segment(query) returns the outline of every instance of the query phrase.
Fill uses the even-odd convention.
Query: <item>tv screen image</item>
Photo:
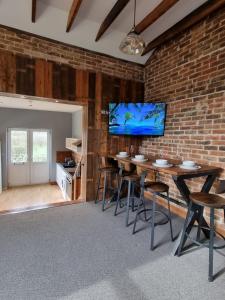
[[[139,135],[148,136],[162,136],[164,133],[166,113],[166,103],[109,103],[109,133],[115,135],[132,135],[141,136]]]

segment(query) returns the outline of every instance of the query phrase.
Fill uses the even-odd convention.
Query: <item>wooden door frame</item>
[[[81,172],[81,190],[80,197],[82,202],[86,202],[87,200],[87,155],[88,135],[88,104],[83,106],[82,111],[82,153]]]

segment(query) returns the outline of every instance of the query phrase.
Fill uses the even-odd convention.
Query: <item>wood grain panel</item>
[[[16,91],[16,60],[15,55],[12,54],[7,52],[1,51],[0,54],[0,91],[5,92],[15,93]]]
[[[95,128],[100,129],[102,124],[101,112],[102,108],[102,75],[103,74],[99,73],[97,74],[96,75],[96,82],[95,99]]]
[[[88,127],[90,128],[94,128],[95,124],[95,102],[93,101],[89,101],[88,108]]]
[[[62,74],[61,77],[66,79],[64,80],[62,80],[62,95],[63,99],[67,99],[73,101],[75,100],[75,85],[74,87],[75,79],[75,70],[72,68],[67,66],[63,66],[61,69]]]
[[[53,98],[53,63],[45,61],[41,59],[36,59],[35,64],[35,95],[41,97]]]
[[[127,91],[127,80],[121,79],[120,82],[120,97],[119,102],[128,102],[128,99],[126,91]]]
[[[76,98],[88,98],[89,94],[89,73],[87,71],[81,70],[76,70]]]
[[[90,72],[89,75],[89,81],[88,88],[89,90],[88,94],[88,98],[93,99],[95,99],[96,89],[96,74],[92,72]]]
[[[76,70],[66,65],[61,65],[53,63],[53,97],[57,99],[67,100],[71,101],[75,101],[76,95],[75,96],[76,86],[76,82],[75,78],[76,74]]]
[[[16,93],[20,94],[29,95],[35,95],[35,60],[31,58],[23,56],[18,56],[17,54],[16,59]]]
[[[70,151],[56,151],[56,162],[59,163],[63,163],[65,162],[65,158],[70,157],[72,157],[72,152]]]
[[[96,190],[95,186],[95,182],[92,180],[88,180],[87,183],[87,197],[88,201],[93,201],[95,198],[95,192]]]

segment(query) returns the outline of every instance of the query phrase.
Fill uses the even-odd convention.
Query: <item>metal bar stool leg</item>
[[[169,221],[170,229],[171,237],[171,241],[173,241],[174,240],[173,235],[172,221],[171,214],[170,205],[169,192],[167,192],[167,196],[168,206],[168,211]]]
[[[140,198],[140,204],[138,205],[142,204],[143,206],[145,220],[146,222],[147,220],[146,205],[145,203],[144,194],[144,187],[141,187]]]
[[[147,215],[146,210],[146,206],[145,201],[143,196],[143,203],[144,215],[146,223],[147,221]]]
[[[180,244],[178,249],[177,256],[179,257],[182,251],[185,238],[186,232],[186,230],[188,223],[191,212],[192,202],[190,201],[188,208],[188,210],[185,221],[183,226],[182,235],[180,240]]]
[[[116,196],[116,200],[117,200],[120,186],[120,177],[118,173],[116,175],[117,189]]]
[[[154,237],[155,221],[155,214],[156,200],[156,196],[154,193],[153,198],[152,210],[151,223],[151,235],[150,250],[154,250]]]
[[[116,217],[118,208],[120,201],[120,195],[123,183],[123,179],[121,177],[119,184],[118,193],[117,198],[116,205],[114,213],[114,217],[115,215]]]
[[[135,191],[134,193],[135,188],[135,184],[133,183],[132,182],[131,189],[131,194],[132,208],[132,212],[136,211],[135,210],[135,205],[134,201],[135,197]]]
[[[208,281],[211,282],[213,281],[213,253],[214,237],[214,208],[211,208],[210,211],[210,233],[209,250],[209,266]]]
[[[137,211],[134,222],[132,234],[135,234],[136,230],[136,225],[139,215],[140,210],[141,212],[141,205],[144,200],[142,196],[142,192],[143,188],[141,188],[141,192],[140,197],[138,204]]]
[[[200,241],[201,229],[203,219],[204,207],[201,207],[199,210],[199,222],[198,227],[196,240],[199,242]]]
[[[101,172],[99,172],[98,179],[97,192],[96,191],[95,205],[98,201],[99,192],[100,188],[101,176]]]
[[[104,173],[104,187],[103,194],[102,207],[102,211],[106,210],[105,209],[106,194],[107,188],[107,175],[108,174]]]
[[[129,217],[130,201],[131,195],[132,183],[133,182],[129,181],[128,186],[128,193],[127,197],[126,210],[126,219],[125,226],[128,227],[129,223]]]

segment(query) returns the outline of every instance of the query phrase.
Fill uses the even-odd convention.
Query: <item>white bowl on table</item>
[[[202,167],[198,165],[193,161],[183,161],[181,165],[178,166],[182,169],[188,170],[192,171],[190,170],[196,170],[201,168]]]
[[[119,152],[119,156],[123,157],[127,157],[128,155],[128,153],[126,152]]]
[[[192,168],[196,166],[196,163],[195,162],[190,160],[185,160],[187,161],[183,161],[182,164],[183,166]]]
[[[140,160],[141,161],[145,160],[145,159],[144,155],[135,155],[135,160]]]
[[[163,165],[161,166],[168,165],[168,160],[164,159],[156,159],[156,161],[155,161],[157,165]]]

